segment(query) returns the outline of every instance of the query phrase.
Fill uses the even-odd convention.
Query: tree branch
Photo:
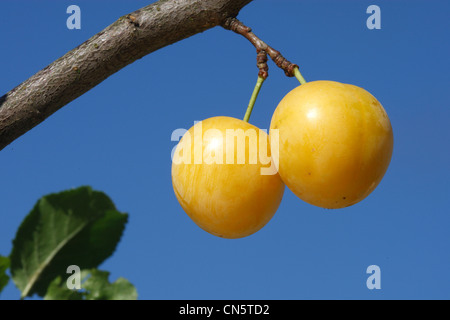
[[[161,48],[216,26],[223,24],[227,18],[236,16],[242,8],[253,0],[161,0],[123,17],[76,48],[66,54],[0,98],[0,150],[47,118],[62,107],[86,92],[116,72],[138,59]]]

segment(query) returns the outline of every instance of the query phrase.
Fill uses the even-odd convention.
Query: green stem
[[[306,82],[306,81],[301,74],[299,70],[299,68],[295,68],[294,70],[294,74],[297,79],[301,84],[305,84]]]
[[[259,76],[258,77],[257,82],[256,84],[253,92],[248,106],[243,120],[247,122],[248,122],[250,117],[255,103],[258,95],[260,91],[262,85],[265,79],[263,77]]]

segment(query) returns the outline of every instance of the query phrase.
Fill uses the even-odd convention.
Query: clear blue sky
[[[254,49],[246,40],[219,27],[162,49],[128,66],[58,112],[0,152],[0,254],[9,254],[16,229],[39,197],[46,194],[84,185],[106,192],[121,211],[129,212],[130,220],[118,249],[100,268],[112,272],[112,280],[122,275],[136,285],[140,299],[387,299],[450,298],[450,86],[449,1],[428,0],[414,1],[391,0],[387,1],[257,0],[243,9],[239,17],[258,35],[298,65],[307,80],[335,80],[364,87],[379,99],[391,119],[395,142],[392,163],[377,190],[362,202],[349,208],[334,211],[317,208],[303,202],[287,190],[278,212],[265,228],[250,237],[238,240],[227,240],[215,237],[199,229],[182,210],[173,193],[171,181],[171,150],[176,144],[170,140],[173,129],[191,127],[194,121],[220,115],[242,118],[257,76]],[[145,5],[150,1],[36,1],[9,0],[0,2],[0,47],[0,96],[120,17]],[[270,77],[263,86],[250,122],[262,128],[268,128],[272,113],[283,96],[299,83],[270,63]],[[82,13],[82,30],[68,30],[66,8],[71,4],[80,5]],[[368,291],[366,268],[374,264],[381,267],[381,290]],[[368,30],[366,9],[372,3],[381,7],[381,30]],[[17,299],[19,292],[10,282],[0,299]]]

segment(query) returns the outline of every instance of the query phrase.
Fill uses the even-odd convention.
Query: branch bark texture
[[[253,0],[161,0],[125,16],[51,64],[0,98],[0,150],[47,118],[62,107],[86,92],[116,72],[138,59],[161,48],[216,26],[224,24],[227,18],[237,16],[240,10]]]

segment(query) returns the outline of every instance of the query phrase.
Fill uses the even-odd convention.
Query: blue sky
[[[124,276],[137,286],[140,299],[450,299],[450,147],[449,0],[393,1],[256,0],[241,11],[239,18],[252,28],[257,35],[299,65],[306,80],[333,80],[361,86],[377,97],[388,113],[394,130],[394,151],[390,167],[377,189],[365,200],[349,208],[338,210],[326,210],[304,203],[287,190],[279,209],[267,226],[252,236],[237,240],[216,238],[198,228],[181,209],[172,190],[170,153],[175,144],[170,139],[173,129],[191,127],[194,121],[220,115],[242,118],[257,76],[254,48],[242,37],[218,27],[162,49],[128,66],[58,112],[0,152],[0,254],[8,255],[16,230],[37,199],[46,194],[84,185],[106,192],[120,210],[130,213],[130,219],[118,249],[100,268],[112,272],[111,279]],[[39,1],[1,0],[0,96],[120,17],[145,5],[150,1]],[[273,111],[283,96],[299,83],[269,63],[269,79],[264,83],[250,122],[262,128],[268,128]],[[72,4],[80,5],[82,15],[82,30],[68,30],[66,8]],[[366,9],[371,3],[381,7],[381,30],[368,30]],[[381,290],[368,290],[366,268],[377,264],[381,269]],[[10,282],[0,299],[18,299],[20,292]]]

